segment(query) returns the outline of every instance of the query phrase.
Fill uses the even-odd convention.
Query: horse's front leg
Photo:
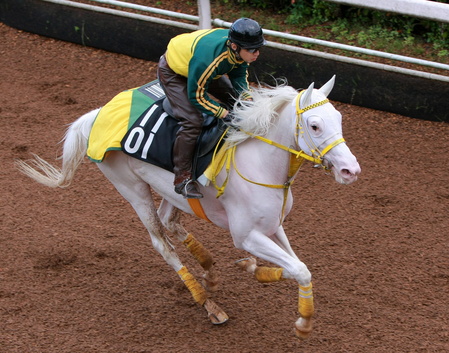
[[[313,293],[311,281],[307,286],[300,285],[302,284],[298,282],[299,284],[299,289],[298,310],[301,316],[295,323],[295,332],[298,337],[302,339],[307,338],[310,333],[312,329],[312,318],[314,311]],[[282,226],[279,226],[273,238],[273,242],[274,241],[285,251],[291,256],[299,260],[297,256],[292,249],[289,241]]]
[[[239,266],[248,272],[253,273],[257,280],[263,283],[272,282],[287,279],[294,279],[298,282],[299,288],[298,310],[300,317],[295,323],[295,332],[298,337],[302,339],[307,338],[312,330],[312,317],[314,313],[313,293],[311,279],[311,275],[305,264],[298,259],[296,255],[292,256],[289,253],[291,249],[289,245],[285,243],[286,238],[271,238],[253,229],[241,244],[241,248],[258,257],[275,264],[281,267],[271,267],[257,266],[255,258],[244,259],[236,262]]]
[[[179,240],[186,246],[189,251],[205,271],[203,278],[203,286],[209,291],[213,292],[217,290],[219,285],[219,279],[214,268],[214,261],[210,252],[204,247],[202,243],[195,238],[192,233],[188,233],[180,223],[180,211],[163,198],[158,210],[158,214],[161,220],[166,227],[171,232],[176,235]]]

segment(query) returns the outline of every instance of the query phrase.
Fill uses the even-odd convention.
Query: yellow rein
[[[235,160],[235,151],[237,146],[233,146],[229,151],[226,158],[226,178],[221,187],[218,187],[214,175],[212,182],[217,191],[217,198],[223,194],[228,181],[231,163],[237,173],[241,178],[250,183],[266,187],[273,188],[284,189],[284,197],[281,215],[281,223],[284,216],[285,208],[289,189],[294,179],[294,177],[302,165],[305,159],[319,165],[323,165],[323,156],[337,145],[346,141],[342,138],[338,139],[330,144],[320,151],[316,146],[311,150],[313,154],[317,152],[319,156],[317,157],[310,156],[303,151],[302,150],[298,151],[261,136],[257,136],[251,133],[241,130],[252,137],[286,151],[290,153],[290,166],[286,182],[283,184],[267,184],[254,181],[247,178],[241,174],[237,167]],[[304,91],[301,91],[296,98],[296,131],[295,135],[298,137],[299,132],[304,133],[301,124],[302,120],[302,113],[314,108],[325,104],[330,101],[326,99],[310,105],[304,108],[300,109],[300,97]]]

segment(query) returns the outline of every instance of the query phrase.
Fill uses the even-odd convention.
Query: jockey
[[[247,77],[249,64],[257,60],[260,47],[266,44],[261,27],[256,21],[248,18],[240,18],[233,23],[229,29],[214,29],[200,30],[179,35],[171,39],[164,55],[161,56],[158,66],[158,76],[160,83],[173,110],[173,114],[179,121],[180,127],[174,144],[173,155],[175,192],[181,194],[186,198],[203,198],[196,183],[192,179],[192,160],[197,140],[202,130],[203,118],[203,113],[219,118],[226,118],[236,98],[242,92],[249,89]],[[209,93],[219,100],[222,104],[210,97]],[[252,99],[247,94],[246,99]]]

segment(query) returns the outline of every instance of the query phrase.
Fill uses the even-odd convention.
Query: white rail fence
[[[423,0],[324,0],[324,1],[357,7],[367,8],[382,11],[395,13],[408,16],[422,18],[439,22],[449,22],[449,4],[441,3],[433,1]]]
[[[102,7],[90,5],[69,0],[43,0],[48,2],[57,3],[75,7],[127,17],[193,30],[200,28],[208,28],[212,26],[229,27],[232,23],[217,19],[210,19],[210,0],[198,0],[198,5],[200,16],[196,16],[115,0],[91,0],[91,1],[127,9],[131,9],[165,16],[171,18],[176,18],[201,24],[197,25],[143,15]],[[297,35],[264,29],[265,34],[273,37],[322,46],[392,60],[443,70],[449,71],[449,65],[441,63],[369,49],[343,44]],[[449,82],[449,76],[430,73],[423,71],[413,70],[340,55],[332,54],[320,51],[307,49],[297,46],[282,44],[277,42],[269,41],[268,46],[280,49],[352,64],[374,68],[438,81]],[[356,0],[325,0],[333,2],[346,3],[351,2],[363,3],[365,7],[375,7],[381,9],[394,8],[398,11],[402,11],[398,3],[426,3],[427,7],[426,17],[430,14],[435,4],[444,5],[445,10],[449,9],[449,5],[425,0],[370,0],[366,1]],[[391,5],[395,4],[398,6],[388,6]]]

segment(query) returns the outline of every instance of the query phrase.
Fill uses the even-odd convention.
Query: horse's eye
[[[325,126],[324,122],[322,118],[318,116],[311,116],[308,121],[307,126],[308,124],[308,129],[313,136],[315,137],[319,137],[324,131],[324,126]]]

